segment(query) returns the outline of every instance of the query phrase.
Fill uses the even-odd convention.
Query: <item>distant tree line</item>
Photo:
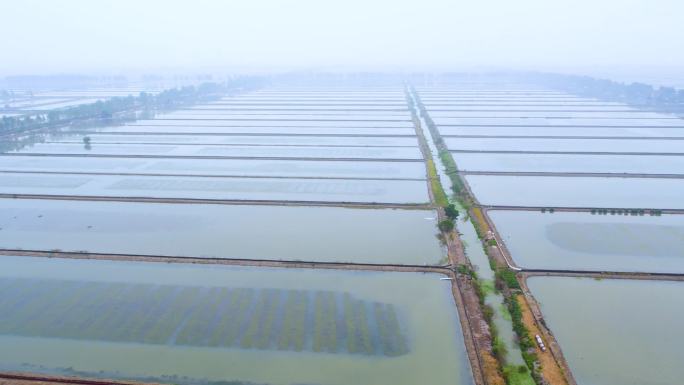
[[[138,96],[116,97],[101,101],[55,110],[42,114],[23,116],[7,116],[0,119],[0,135],[23,132],[29,130],[71,125],[104,123],[110,124],[142,118],[151,118],[156,111],[173,110],[184,106],[216,100],[230,93],[258,86],[260,79],[252,77],[240,77],[224,83],[206,83],[196,86],[189,86],[165,90],[157,94],[153,94],[142,92]]]
[[[551,87],[579,95],[628,104],[669,110],[676,109],[684,109],[684,90],[678,90],[672,87],[657,87],[639,82],[631,83],[624,83],[605,79],[601,79],[585,76],[545,73],[539,73],[530,75],[536,81]]]

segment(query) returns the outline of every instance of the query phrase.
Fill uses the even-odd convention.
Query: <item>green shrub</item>
[[[505,268],[501,268],[496,270],[496,278],[501,281],[510,289],[520,289],[520,286],[514,271]]]
[[[502,363],[505,362],[507,353],[507,349],[504,343],[499,336],[493,338],[492,347],[492,353],[494,354],[498,361]]]
[[[453,230],[455,226],[453,221],[450,219],[444,219],[438,223],[438,228],[443,232],[449,232]]]
[[[445,212],[447,216],[448,217],[453,220],[455,220],[459,217],[459,213],[454,204],[449,203],[445,208]]]

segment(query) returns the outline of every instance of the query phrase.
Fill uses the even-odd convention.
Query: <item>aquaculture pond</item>
[[[346,180],[283,178],[204,177],[87,175],[0,173],[0,187],[5,194],[16,194],[148,198],[202,199],[221,200],[250,200],[328,202],[410,204],[423,204],[429,201],[425,181],[419,180]]]
[[[185,116],[197,118],[211,116],[221,117],[238,116],[252,116],[257,115],[274,116],[285,116],[292,118],[301,116],[315,118],[321,117],[326,118],[333,116],[346,117],[369,117],[382,118],[386,117],[395,118],[397,117],[410,119],[410,112],[405,108],[391,108],[379,110],[359,109],[333,108],[324,109],[318,108],[269,108],[240,108],[236,109],[232,108],[216,108],[213,106],[198,106],[197,108],[191,109],[178,110],[167,115],[157,115],[162,117],[181,116]]]
[[[490,106],[496,108],[505,108],[512,106],[531,108],[536,108],[545,106],[552,107],[561,107],[565,108],[572,107],[593,107],[616,106],[623,106],[623,104],[584,99],[566,100],[556,100],[552,99],[536,100],[523,100],[525,99],[511,100],[491,99],[485,100],[470,98],[454,100],[444,100],[436,101],[426,100],[424,95],[421,94],[421,99],[429,111],[446,109],[451,108],[456,108],[476,106]]]
[[[337,120],[333,119],[325,120],[321,119],[317,120],[309,120],[303,119],[297,120],[291,119],[287,120],[262,118],[262,119],[255,118],[251,120],[201,120],[191,119],[163,120],[159,119],[149,120],[139,120],[130,124],[132,126],[157,126],[168,127],[192,125],[198,127],[276,127],[280,128],[297,127],[311,127],[315,128],[338,127],[347,127],[351,128],[358,127],[380,127],[395,128],[404,127],[413,128],[413,124],[410,120],[392,121],[347,120]]]
[[[48,140],[55,143],[75,143],[84,144],[84,137],[88,136],[91,145],[96,144],[142,144],[223,145],[273,145],[330,146],[389,147],[418,147],[417,137],[361,137],[339,136],[335,137],[327,136],[304,136],[288,135],[272,136],[254,135],[250,136],[218,135],[130,135],[104,134],[85,134],[71,135],[60,138]]]
[[[300,146],[242,146],[232,145],[214,146],[162,144],[101,144],[91,142],[87,144],[65,143],[38,143],[13,152],[23,154],[64,154],[97,155],[146,156],[150,155],[157,156],[179,157],[186,156],[202,157],[283,158],[317,158],[380,159],[400,159],[421,160],[422,156],[418,147],[372,147]]]
[[[675,246],[684,242],[684,215],[635,215],[617,211],[609,212],[604,215],[576,212],[563,212],[545,213],[530,211],[507,211],[491,210],[489,214],[516,263],[525,268],[544,269],[653,272],[670,273],[684,273],[684,250]]]
[[[297,100],[285,98],[270,100],[237,100],[216,102],[208,104],[216,106],[251,107],[262,107],[266,108],[277,107],[282,107],[307,108],[315,106],[336,107],[361,108],[366,107],[372,109],[401,108],[406,108],[406,102],[400,99],[379,101],[375,100],[313,100]]]
[[[480,111],[452,111],[449,113],[434,114],[430,113],[431,117],[435,118],[439,118],[440,122],[448,123],[453,120],[457,121],[461,118],[538,118],[561,119],[611,119],[615,118],[620,119],[668,119],[677,118],[673,115],[666,115],[652,112],[635,110],[630,112],[616,111],[574,111],[573,108],[557,108],[553,110],[546,110],[536,111],[531,108],[517,111],[513,110],[507,110],[504,106],[500,110]]]
[[[439,131],[445,138],[451,135],[475,135],[498,136],[550,136],[555,137],[559,136],[596,137],[649,137],[657,138],[661,137],[676,138],[684,138],[684,130],[676,127],[649,127],[641,126],[619,127],[607,127],[598,125],[590,126],[557,126],[553,127],[545,125],[540,125],[534,126],[529,124],[517,125],[495,125],[490,125],[474,126],[470,125],[456,126],[440,126]]]
[[[679,209],[684,208],[684,202],[681,198],[684,194],[684,180],[679,179],[586,177],[526,176],[492,176],[468,175],[466,179],[478,201],[485,205],[511,206],[554,207],[640,208],[662,209],[667,208]]]
[[[653,385],[678,384],[684,376],[684,351],[680,348],[684,337],[680,322],[684,315],[684,286],[682,282],[621,280],[556,277],[534,277],[528,279],[528,286],[540,304],[545,321],[562,347],[564,355],[578,384],[587,385]]]
[[[338,104],[349,103],[353,102],[366,103],[372,105],[379,105],[387,103],[394,103],[405,104],[405,97],[402,93],[397,93],[390,95],[367,95],[353,94],[349,95],[327,94],[316,92],[304,94],[273,94],[271,95],[259,93],[234,96],[215,103],[240,102],[271,103],[275,102],[292,103],[290,102],[311,103],[321,103],[319,102]]]
[[[429,93],[421,92],[421,99],[425,105],[432,107],[444,104],[456,104],[466,102],[479,102],[483,103],[488,102],[505,104],[506,103],[517,103],[522,102],[535,104],[536,103],[547,103],[551,102],[558,103],[573,103],[586,101],[589,99],[580,98],[570,95],[549,95],[545,94],[535,95],[491,95],[474,93],[458,95],[451,95],[439,97],[431,96]]]
[[[361,127],[321,126],[291,126],[286,127],[278,126],[248,126],[202,126],[191,124],[169,126],[157,125],[132,125],[101,128],[98,132],[112,133],[149,134],[182,134],[203,135],[207,134],[244,135],[319,135],[323,136],[327,135],[372,136],[406,136],[415,137],[415,129],[411,127],[376,127],[369,125]]]
[[[406,103],[402,104],[398,103],[390,105],[379,105],[365,104],[349,105],[349,103],[343,103],[344,105],[325,104],[281,105],[276,103],[262,104],[248,104],[236,105],[212,103],[191,107],[180,111],[187,112],[201,111],[218,112],[239,112],[250,113],[263,111],[265,113],[275,112],[278,113],[303,112],[333,112],[341,114],[354,113],[364,114],[393,113],[408,113]]]
[[[477,112],[490,114],[488,112],[514,112],[516,113],[529,112],[621,112],[626,115],[633,112],[638,114],[642,112],[626,105],[576,105],[574,106],[551,104],[546,103],[538,105],[529,105],[512,104],[508,103],[499,105],[498,104],[471,104],[458,106],[444,107],[433,107],[429,108],[430,117],[445,117],[452,116],[456,112]]]
[[[681,140],[668,140],[646,139],[635,140],[615,139],[583,139],[565,138],[559,139],[517,138],[446,138],[445,142],[450,150],[487,151],[535,151],[558,152],[601,152],[614,153],[624,152],[647,153],[675,153],[684,155],[684,146]]]
[[[76,106],[84,104],[89,104],[94,103],[98,101],[106,99],[106,96],[101,98],[93,98],[72,100],[68,101],[51,103],[45,104],[35,105],[30,107],[26,107],[25,109],[36,110],[51,110],[62,109]]]
[[[594,126],[617,127],[669,127],[684,128],[684,120],[673,118],[608,118],[604,119],[596,118],[554,118],[532,117],[526,118],[522,117],[514,118],[500,117],[464,118],[433,118],[434,122],[439,126],[497,125],[539,125],[552,127],[573,126]]]
[[[198,257],[236,258],[401,264],[436,264],[441,263],[445,254],[436,237],[436,212],[429,210],[380,209],[362,209],[318,207],[180,204],[0,199],[0,248],[9,249],[55,250]]]
[[[555,172],[578,173],[614,173],[659,174],[684,174],[684,156],[642,156],[620,155],[554,154],[503,154],[451,153],[459,169],[465,171],[525,172]]]
[[[0,156],[0,172],[42,172],[89,173],[147,174],[188,175],[223,176],[321,177],[328,178],[425,179],[425,165],[421,162],[386,162],[355,160],[348,161],[280,159],[185,159],[163,158],[156,159],[144,158],[104,157],[85,158],[76,156],[46,156],[26,157]]]
[[[0,368],[7,370],[91,377],[127,379],[180,384],[215,384],[233,381],[237,384],[315,384],[346,385],[352,378],[355,383],[412,385],[418,383],[470,385],[472,380],[451,292],[451,283],[434,274],[298,270],[217,266],[5,257],[0,258],[0,353]]]
[[[236,121],[266,121],[279,120],[284,122],[295,121],[313,121],[325,123],[331,121],[339,121],[348,122],[359,121],[376,122],[380,121],[389,122],[411,122],[411,118],[407,110],[401,115],[389,115],[380,113],[359,115],[351,114],[313,113],[303,114],[305,113],[293,114],[286,112],[251,114],[228,112],[223,111],[219,113],[216,112],[200,114],[181,112],[168,113],[155,116],[155,120],[161,121],[172,120],[212,120],[227,121],[231,122]]]

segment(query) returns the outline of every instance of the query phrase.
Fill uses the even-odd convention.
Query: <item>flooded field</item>
[[[615,280],[606,279],[602,280],[553,277],[534,277],[527,280],[530,290],[540,303],[546,322],[562,346],[564,354],[578,384],[607,385],[650,385],[679,383],[684,373],[681,363],[684,358],[680,343],[684,338],[679,321],[684,317],[684,284],[680,282]]]
[[[3,257],[0,261],[0,307],[5,315],[0,321],[2,349],[0,359],[3,370],[27,370],[53,374],[128,379],[187,384],[209,384],[230,381],[241,384],[345,384],[352,377],[363,383],[411,385],[427,379],[431,383],[465,385],[473,384],[460,335],[455,327],[458,323],[449,284],[433,274],[312,271],[151,264],[142,262],[115,262]]]
[[[322,103],[334,111],[348,109],[347,104],[361,104],[363,114],[339,113],[313,108],[306,114],[272,113],[256,110],[249,114],[221,110],[213,114],[188,114],[181,111],[160,114],[156,119],[140,120],[124,125],[90,130],[86,128],[77,134],[55,135],[15,149],[0,157],[0,185],[6,194],[52,195],[120,199],[154,198],[270,201],[283,202],[299,201],[312,202],[380,204],[425,204],[429,201],[423,160],[403,92],[399,89],[378,94],[367,92],[358,94],[351,90],[341,95],[333,91],[304,91],[293,93],[252,92],[227,97],[215,103],[193,106],[197,108],[238,103],[250,104],[239,108],[296,109],[291,103],[300,102],[305,105]],[[394,113],[382,112],[389,109]]]
[[[132,157],[150,155],[175,157],[188,156],[244,157],[267,158],[283,157],[290,158],[324,158],[393,159],[422,160],[422,156],[418,147],[369,147],[281,146],[214,146],[163,144],[150,145],[146,144],[85,144],[55,143],[39,143],[11,153],[29,154],[122,155]]]
[[[435,123],[442,126],[497,125],[539,125],[551,127],[576,126],[594,126],[617,127],[671,127],[684,128],[684,124],[681,119],[673,118],[611,118],[600,119],[598,118],[545,118],[539,117],[505,118],[507,117],[497,118],[487,117],[485,118],[434,118]]]
[[[155,121],[182,120],[195,120],[200,121],[209,120],[226,121],[230,122],[239,121],[269,121],[278,120],[283,122],[296,121],[318,121],[323,122],[336,121],[351,122],[360,121],[372,123],[377,122],[410,122],[411,118],[407,110],[400,115],[396,114],[387,114],[383,112],[379,113],[358,115],[350,113],[343,114],[325,113],[320,112],[312,113],[301,113],[297,114],[272,112],[250,114],[221,111],[221,113],[214,112],[209,114],[204,111],[206,113],[200,114],[194,113],[190,114],[183,112],[177,112],[166,114],[162,114],[155,116]]]
[[[555,173],[547,176],[483,175],[463,175],[475,198],[483,206],[521,206],[519,210],[486,210],[515,264],[523,269],[558,270],[610,272],[684,273],[684,254],[679,246],[684,238],[684,216],[654,212],[648,209],[683,209],[684,183],[677,175],[684,173],[684,159],[680,139],[684,138],[684,121],[677,116],[650,111],[644,108],[584,98],[553,91],[510,91],[505,84],[483,81],[417,89],[421,100],[452,154],[458,168],[463,171]],[[679,363],[683,357],[679,348],[682,337],[677,321],[682,315],[684,286],[678,282],[546,277],[532,277],[527,281],[533,296],[540,303],[543,318],[527,327],[549,339],[556,338],[578,385],[654,385],[678,383],[684,374]],[[478,267],[488,262],[487,256],[466,246],[467,254]],[[604,209],[593,212],[548,212],[550,207]],[[613,173],[611,177],[566,175],[566,173]],[[469,242],[474,237],[465,230],[461,237]],[[545,368],[557,364],[546,356]],[[554,378],[553,372],[542,367],[541,372]],[[483,278],[491,278],[492,273],[484,269]],[[549,327],[553,335],[545,336],[544,327]]]
[[[73,126],[51,135],[27,135],[9,143],[0,158],[0,255],[0,359],[0,370],[54,375],[188,385],[293,385],[404,384],[475,385],[450,280],[433,272],[448,263],[447,250],[438,237],[437,214],[430,202],[425,164],[401,83],[393,87],[307,88],[281,88],[245,91],[178,110],[144,115],[154,118],[101,127]],[[98,90],[45,92],[56,104],[122,94],[129,90]],[[169,263],[166,257],[204,258],[199,264]],[[238,259],[254,267],[236,267],[217,259]],[[66,253],[101,254],[97,259],[75,259]],[[262,260],[275,261],[290,268],[267,268]],[[339,269],[315,269],[333,261]]]
[[[323,113],[332,112],[343,114],[351,113],[368,114],[381,114],[390,112],[395,113],[405,113],[406,109],[404,105],[398,103],[390,105],[359,104],[349,105],[351,103],[337,104],[312,104],[286,105],[274,103],[262,104],[245,104],[237,105],[214,103],[185,108],[182,112],[199,112],[206,111],[209,113],[225,112],[250,113],[260,113],[267,114],[271,112],[284,113],[295,113],[303,111],[306,113],[319,112]]]
[[[79,156],[56,156],[18,157],[0,156],[0,171],[22,172],[95,173],[140,174],[192,175],[215,176],[256,176],[291,177],[350,178],[385,179],[425,179],[425,168],[422,162],[388,162],[353,160],[346,161],[302,160],[291,159],[287,160],[252,159],[185,159],[163,158],[159,159],[141,158],[107,157],[84,158]]]
[[[408,180],[342,180],[282,178],[239,178],[148,176],[71,175],[28,174],[15,173],[11,174],[0,174],[0,186],[5,194],[24,194],[78,196],[169,198],[190,199],[290,201],[380,203],[428,203],[429,199],[425,182]]]
[[[318,127],[322,128],[331,127],[347,127],[352,128],[356,127],[377,128],[383,127],[388,128],[412,128],[413,124],[409,119],[394,120],[370,121],[362,119],[353,120],[325,119],[312,120],[304,119],[271,119],[266,116],[261,119],[253,118],[250,120],[222,120],[170,119],[140,120],[129,124],[132,126],[169,126],[169,127],[190,125],[198,127],[276,127],[280,128],[295,127]]]
[[[448,123],[453,120],[459,120],[462,118],[534,118],[559,119],[659,119],[670,119],[675,118],[674,116],[651,112],[635,110],[629,111],[608,111],[604,110],[592,111],[578,111],[571,109],[549,109],[537,111],[532,108],[516,111],[502,107],[498,110],[489,110],[485,112],[479,111],[451,111],[448,113],[441,113],[433,116],[442,123]]]
[[[411,127],[394,127],[352,126],[346,127],[332,124],[323,127],[319,126],[291,126],[285,127],[277,125],[269,126],[206,126],[190,124],[168,126],[162,125],[132,125],[102,128],[96,132],[113,133],[140,134],[179,134],[204,135],[208,134],[241,135],[316,135],[378,136],[406,136],[415,137],[415,129]]]
[[[108,99],[114,97],[126,97],[130,95],[137,95],[143,91],[151,94],[158,93],[159,89],[146,84],[135,88],[114,88],[106,86],[101,88],[87,87],[84,89],[75,89],[83,86],[74,86],[74,89],[52,90],[48,87],[35,84],[28,88],[21,86],[13,90],[12,101],[7,103],[2,104],[8,108],[20,110],[26,113],[37,112],[46,112],[64,109],[81,105],[90,104]]]
[[[638,140],[594,139],[547,139],[525,138],[446,138],[445,141],[450,150],[483,151],[534,151],[557,152],[608,152],[661,153],[673,153],[684,154],[684,144],[678,140],[667,140],[645,139]]]
[[[209,103],[208,105],[213,106],[240,108],[246,107],[253,108],[274,108],[289,107],[298,108],[325,107],[325,109],[332,107],[350,107],[351,109],[362,108],[377,109],[400,108],[405,106],[405,101],[403,97],[391,100],[378,100],[374,99],[360,100],[356,98],[352,99],[332,99],[324,100],[306,99],[306,100],[283,97],[270,100],[228,100],[220,102]]]
[[[52,98],[46,97],[44,98],[36,98],[20,99],[16,101],[12,101],[6,104],[6,106],[13,109],[17,108],[32,107],[38,105],[43,105],[63,102],[71,100],[67,98]]]
[[[684,157],[676,156],[638,156],[622,155],[538,154],[526,154],[452,153],[453,157],[460,170],[467,171],[525,172],[606,173],[667,174],[684,174]]]
[[[319,136],[285,135],[274,136],[260,135],[201,135],[130,135],[103,134],[83,134],[66,136],[62,138],[49,138],[48,143],[67,143],[84,144],[83,140],[85,136],[89,137],[91,145],[100,144],[166,144],[189,145],[248,145],[313,146],[386,147],[416,147],[418,143],[415,137],[348,136]]]
[[[544,213],[529,211],[503,211],[491,210],[489,214],[516,263],[522,267],[534,269],[652,272],[669,273],[684,273],[684,251],[677,247],[671,247],[680,243],[684,238],[684,215],[642,216],[610,214],[606,215],[593,215],[589,213],[567,212]]]
[[[684,203],[681,199],[684,193],[684,182],[679,179],[578,177],[492,176],[470,175],[465,177],[479,202],[484,205],[509,206],[561,207],[632,208],[652,208],[656,209],[675,208],[684,208]]]
[[[25,109],[50,110],[60,109],[70,107],[76,106],[84,104],[88,104],[97,102],[97,101],[106,99],[106,97],[101,98],[89,98],[79,99],[61,102],[53,103],[49,103],[43,104],[27,107]]]
[[[522,113],[523,112],[541,112],[545,111],[552,112],[560,112],[564,113],[569,112],[577,113],[602,112],[620,112],[626,116],[630,116],[630,112],[640,113],[642,112],[630,106],[614,104],[578,105],[549,104],[549,102],[530,103],[522,104],[500,103],[481,103],[471,102],[467,104],[448,106],[436,106],[430,109],[430,116],[435,117],[445,117],[454,116],[456,112],[476,112],[489,115],[492,112]],[[433,107],[436,103],[430,103]]]
[[[332,117],[339,117],[343,119],[352,117],[357,118],[368,117],[372,119],[394,119],[399,118],[410,119],[410,114],[406,109],[398,108],[377,109],[333,108],[324,108],[312,106],[311,108],[302,108],[298,107],[288,108],[277,107],[269,108],[217,108],[216,106],[204,105],[205,106],[180,110],[167,114],[157,115],[162,118],[184,116],[197,119],[210,117],[223,118],[238,116],[245,118],[252,117],[256,115],[279,116],[290,119],[304,117],[328,119]]]
[[[622,103],[583,99],[561,100],[539,98],[535,100],[512,98],[506,99],[483,99],[471,94],[467,98],[435,100],[431,100],[425,96],[426,89],[420,90],[422,99],[429,106],[431,111],[434,110],[440,111],[444,110],[459,109],[475,107],[491,107],[494,109],[499,109],[513,107],[522,107],[527,109],[542,108],[546,107],[553,108],[561,107],[565,110],[571,110],[577,107],[588,108],[602,108],[606,106],[620,107],[625,105]]]
[[[468,125],[452,126],[440,126],[440,132],[447,137],[450,135],[477,135],[500,136],[548,136],[611,137],[667,137],[684,138],[684,130],[679,127],[660,127],[639,125],[641,126],[632,125],[619,127],[610,127],[599,124],[584,126],[575,125],[555,126],[544,124],[531,125],[531,123],[524,123],[519,125],[494,124],[490,124],[479,126]]]
[[[441,264],[445,253],[436,237],[436,212],[429,210],[378,209],[229,205],[181,205],[126,202],[95,202],[40,200],[0,200],[0,249],[14,249],[80,251],[103,253],[225,258],[404,264]]]

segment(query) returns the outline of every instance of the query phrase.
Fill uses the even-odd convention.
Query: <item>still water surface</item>
[[[0,360],[2,369],[97,377],[131,379],[186,384],[204,384],[221,381],[263,384],[313,384],[346,385],[350,383],[415,385],[419,383],[469,385],[472,381],[449,283],[435,274],[358,272],[249,268],[122,262],[6,257],[0,258],[0,303],[16,309],[9,315],[0,313],[0,325],[11,327],[0,334]],[[407,347],[398,355],[349,353],[349,333],[369,333],[372,342],[388,341],[386,331],[399,332]],[[208,320],[211,330],[225,330],[241,339],[239,344],[210,346],[198,342],[206,340],[184,331]],[[94,311],[139,327],[119,329],[106,327],[108,318],[96,317],[79,320],[72,315]],[[225,309],[219,292],[238,299],[253,293],[264,299]],[[218,304],[215,309],[210,301],[200,301],[183,313],[184,303],[199,292],[213,293],[206,300],[216,297]],[[77,305],[62,295],[67,291],[77,293],[87,303],[99,298],[92,308]],[[165,342],[158,342],[170,325],[179,325],[174,335]],[[28,311],[35,316],[30,324],[12,323]],[[279,343],[282,335],[294,337],[293,345]],[[246,321],[241,325],[230,318],[231,313]],[[204,315],[217,314],[213,322]],[[355,306],[344,307],[346,298]],[[131,290],[142,294],[130,298]],[[372,345],[377,353],[383,346]],[[302,337],[297,330],[308,330]],[[301,350],[294,349],[301,340]]]
[[[239,258],[402,264],[438,264],[445,254],[436,237],[436,214],[429,210],[361,209],[309,207],[134,203],[130,202],[96,202],[2,199],[0,203],[0,248],[15,249],[81,251],[112,253],[200,257]]]
[[[424,181],[404,180],[344,180],[283,178],[195,177],[91,175],[29,174],[19,173],[0,174],[0,187],[3,193],[14,194],[83,196],[139,198],[167,198],[190,199],[293,201],[340,202],[369,203],[427,203],[429,199]]]
[[[92,143],[88,145],[72,143],[37,143],[12,153],[32,154],[109,155],[132,156],[159,156],[230,157],[244,157],[313,158],[386,159],[398,159],[421,160],[422,156],[418,147],[360,147],[290,146],[240,146],[236,145],[216,146],[161,144],[106,144]]]
[[[400,178],[425,179],[425,168],[422,162],[384,162],[355,160],[357,161],[331,161],[284,159],[279,160],[261,159],[180,159],[168,158],[164,159],[105,157],[85,158],[76,155],[67,157],[59,156],[16,157],[8,156],[0,156],[0,170],[15,172],[65,172],[140,174],[232,176],[310,177],[333,178],[371,178],[385,179]]]
[[[596,173],[627,173],[650,174],[684,174],[684,157],[676,156],[636,156],[624,155],[536,154],[489,154],[467,153],[451,153],[460,170],[469,171],[531,172],[573,172]]]
[[[684,180],[679,179],[582,177],[493,176],[469,175],[466,178],[477,200],[484,205],[519,206],[625,208],[684,208]]]
[[[598,139],[574,139],[566,138],[560,139],[514,138],[446,138],[445,142],[450,150],[502,151],[538,151],[561,152],[628,152],[651,153],[684,153],[684,146],[680,140],[660,140],[650,139],[632,140]]]
[[[539,302],[547,324],[553,332],[561,346],[577,383],[583,385],[662,385],[679,384],[684,376],[684,351],[680,348],[684,337],[681,321],[684,316],[684,284],[680,282],[620,280],[555,277],[534,277],[527,280],[532,293]]]
[[[546,213],[526,211],[503,211],[491,210],[489,214],[516,263],[524,268],[545,269],[619,271],[655,272],[668,273],[684,273],[684,249],[675,245],[681,245],[684,241],[684,215],[642,216],[620,215],[593,215],[589,213],[573,212],[564,212]]]

